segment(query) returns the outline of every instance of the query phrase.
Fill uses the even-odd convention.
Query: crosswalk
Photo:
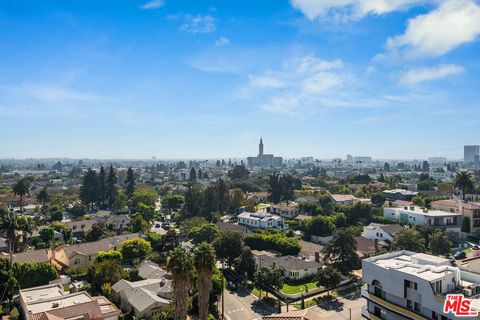
[[[238,312],[241,312],[245,310],[244,308],[238,308],[240,309],[228,310],[227,313],[230,314]]]

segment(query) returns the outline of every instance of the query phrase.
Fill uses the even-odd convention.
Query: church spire
[[[259,155],[263,155],[264,149],[262,137],[261,137],[259,145]]]

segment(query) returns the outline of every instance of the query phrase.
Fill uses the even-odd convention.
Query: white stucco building
[[[449,212],[438,210],[430,210],[414,206],[409,206],[407,207],[400,207],[384,208],[384,217],[406,223],[410,223],[416,225],[427,225],[443,229],[446,232],[451,232],[453,236],[460,237],[461,233],[461,228],[462,214],[455,212]]]
[[[283,219],[281,216],[270,213],[262,212],[250,213],[252,212],[243,212],[237,216],[239,224],[254,228],[260,228],[264,229],[271,228],[288,229],[288,224],[285,224]]]
[[[361,292],[363,297],[367,300],[367,304],[362,311],[362,316],[368,319],[383,319],[394,320],[417,319],[428,319],[441,320],[458,319],[451,313],[446,314],[442,311],[447,293],[461,293],[473,300],[471,305],[474,310],[480,310],[480,275],[452,267],[449,260],[425,254],[421,254],[408,251],[398,251],[369,258],[362,260],[362,270],[363,280],[366,284]],[[478,319],[478,317],[465,317],[464,319]]]

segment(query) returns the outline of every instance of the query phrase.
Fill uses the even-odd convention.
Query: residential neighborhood
[[[0,282],[0,320],[433,320],[480,319],[480,55],[480,0],[127,0],[29,0],[0,0]]]

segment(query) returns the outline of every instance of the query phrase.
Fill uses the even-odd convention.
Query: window
[[[434,320],[438,320],[438,314],[436,312],[432,311],[432,319]]]
[[[79,260],[78,258],[74,260],[74,265],[80,264],[80,258]]]
[[[407,280],[405,280],[405,286],[412,289],[417,290],[418,290],[418,286],[416,282],[411,281]]]
[[[416,302],[414,304],[414,309],[416,312],[420,312],[420,304]]]
[[[412,301],[407,299],[406,302],[407,300],[407,308],[411,310],[413,310]]]
[[[442,281],[441,280],[434,283],[435,293],[442,293]]]

